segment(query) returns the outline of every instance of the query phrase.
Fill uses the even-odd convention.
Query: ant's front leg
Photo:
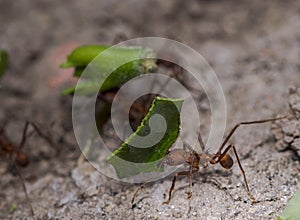
[[[28,129],[29,125],[31,125],[40,137],[41,137],[48,142],[50,146],[54,146],[54,144],[52,140],[40,130],[38,126],[34,123],[29,121],[26,121],[23,131],[23,133],[21,141],[19,145],[19,149],[22,149],[23,148],[26,141],[26,138],[30,135],[32,134],[30,132],[28,135]]]
[[[192,179],[192,174],[196,173],[200,169],[193,169],[191,173],[191,171],[184,171],[176,173],[174,177],[173,176],[172,184],[169,190],[168,199],[162,203],[164,204],[168,204],[170,202],[172,194],[172,192],[174,189],[176,180],[178,176],[182,175],[189,176],[191,181]],[[189,197],[187,198],[191,198],[192,194],[190,189]]]
[[[234,145],[230,144],[218,158],[216,162],[218,163],[218,162],[226,169],[230,169],[233,165],[233,161],[231,157],[227,154],[230,149],[233,148],[234,153],[236,157],[238,164],[243,176],[245,185],[246,187],[247,192],[253,203],[257,203],[258,202],[251,192],[250,191],[248,184],[247,178],[246,177],[245,172],[240,161],[237,151]]]

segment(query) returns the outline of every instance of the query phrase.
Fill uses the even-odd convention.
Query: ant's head
[[[233,165],[233,163],[234,163],[232,158],[229,154],[225,154],[220,160],[220,163],[222,167],[226,169],[230,169]]]

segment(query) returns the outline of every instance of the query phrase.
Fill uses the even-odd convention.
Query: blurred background
[[[206,182],[198,175],[194,188],[194,196],[190,203],[191,213],[187,214],[189,202],[186,198],[188,181],[183,179],[177,184],[181,187],[175,193],[173,203],[168,206],[162,206],[163,197],[170,185],[170,178],[152,185],[144,190],[136,207],[131,210],[130,199],[135,187],[118,183],[97,174],[86,164],[77,167],[77,160],[80,155],[72,130],[71,112],[72,96],[61,96],[62,90],[75,82],[72,76],[72,70],[61,70],[59,66],[73,49],[80,45],[93,43],[110,45],[127,39],[150,36],[169,38],[183,43],[198,51],[214,69],[224,90],[228,112],[228,129],[240,121],[269,118],[288,111],[288,101],[289,88],[300,85],[300,4],[296,1],[222,1],[208,0],[204,1],[156,0],[150,1],[128,0],[124,1],[108,0],[69,1],[49,0],[39,0],[10,1],[0,0],[0,49],[6,49],[10,56],[10,67],[1,81],[2,87],[0,94],[0,125],[5,126],[6,133],[17,144],[20,140],[26,119],[39,123],[44,131],[49,133],[61,145],[63,153],[58,155],[34,134],[25,148],[33,163],[21,170],[37,217],[47,219],[59,218],[92,219],[174,219],[198,218],[235,219],[274,219],[282,210],[299,185],[299,164],[292,160],[289,152],[280,153],[273,148],[274,143],[268,143],[272,136],[269,126],[248,127],[239,131],[234,141],[241,155],[254,194],[264,202],[252,207],[242,184],[242,178],[238,167],[226,176],[218,174],[214,178],[221,179],[222,185]],[[20,181],[11,171],[7,162],[1,158],[0,173],[0,218],[8,219],[31,218],[26,202]],[[17,204],[16,210],[12,212],[8,211],[13,204]],[[280,170],[285,170],[284,176],[279,177]],[[271,176],[272,181],[266,176],[266,172]],[[206,172],[215,173],[214,168]]]

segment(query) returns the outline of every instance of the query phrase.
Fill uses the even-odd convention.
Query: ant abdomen
[[[28,157],[22,152],[18,151],[16,154],[16,159],[15,159],[17,164],[20,166],[27,166],[29,162]]]
[[[229,154],[224,155],[220,160],[220,163],[223,168],[228,169],[229,169],[233,166],[234,162],[232,158]]]
[[[183,149],[174,149],[170,151],[169,151],[165,159],[166,162],[165,163],[171,166],[176,166],[185,163],[190,154]]]

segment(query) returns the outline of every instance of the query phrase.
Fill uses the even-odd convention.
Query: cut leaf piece
[[[158,167],[157,166],[161,160],[167,153],[170,147],[171,147],[178,137],[180,129],[180,112],[183,101],[183,99],[175,99],[156,97],[151,106],[148,113],[142,121],[141,124],[133,134],[122,144],[120,148],[113,152],[113,154],[108,158],[107,162],[113,165],[119,178],[131,177],[140,173],[151,172],[157,171]]]
[[[74,77],[80,77],[86,68],[85,76],[83,76],[85,80],[80,82],[78,84],[82,93],[87,94],[100,91],[101,92],[120,87],[122,84],[135,77],[145,73],[152,72],[157,69],[156,61],[153,50],[147,48],[137,47],[112,47],[101,45],[86,45],[75,49],[68,57],[66,62],[60,65],[64,68],[75,67]],[[74,93],[74,88],[64,90],[64,94]],[[100,89],[98,85],[102,85]],[[93,87],[89,86],[93,85]]]
[[[84,67],[88,65],[94,58],[106,49],[110,47],[109,46],[101,45],[83,45],[73,50],[71,54],[68,57],[66,62],[60,65],[60,67],[64,68],[75,67]]]
[[[298,190],[294,196],[290,201],[284,211],[278,218],[278,220],[295,220],[300,218],[300,190]]]

